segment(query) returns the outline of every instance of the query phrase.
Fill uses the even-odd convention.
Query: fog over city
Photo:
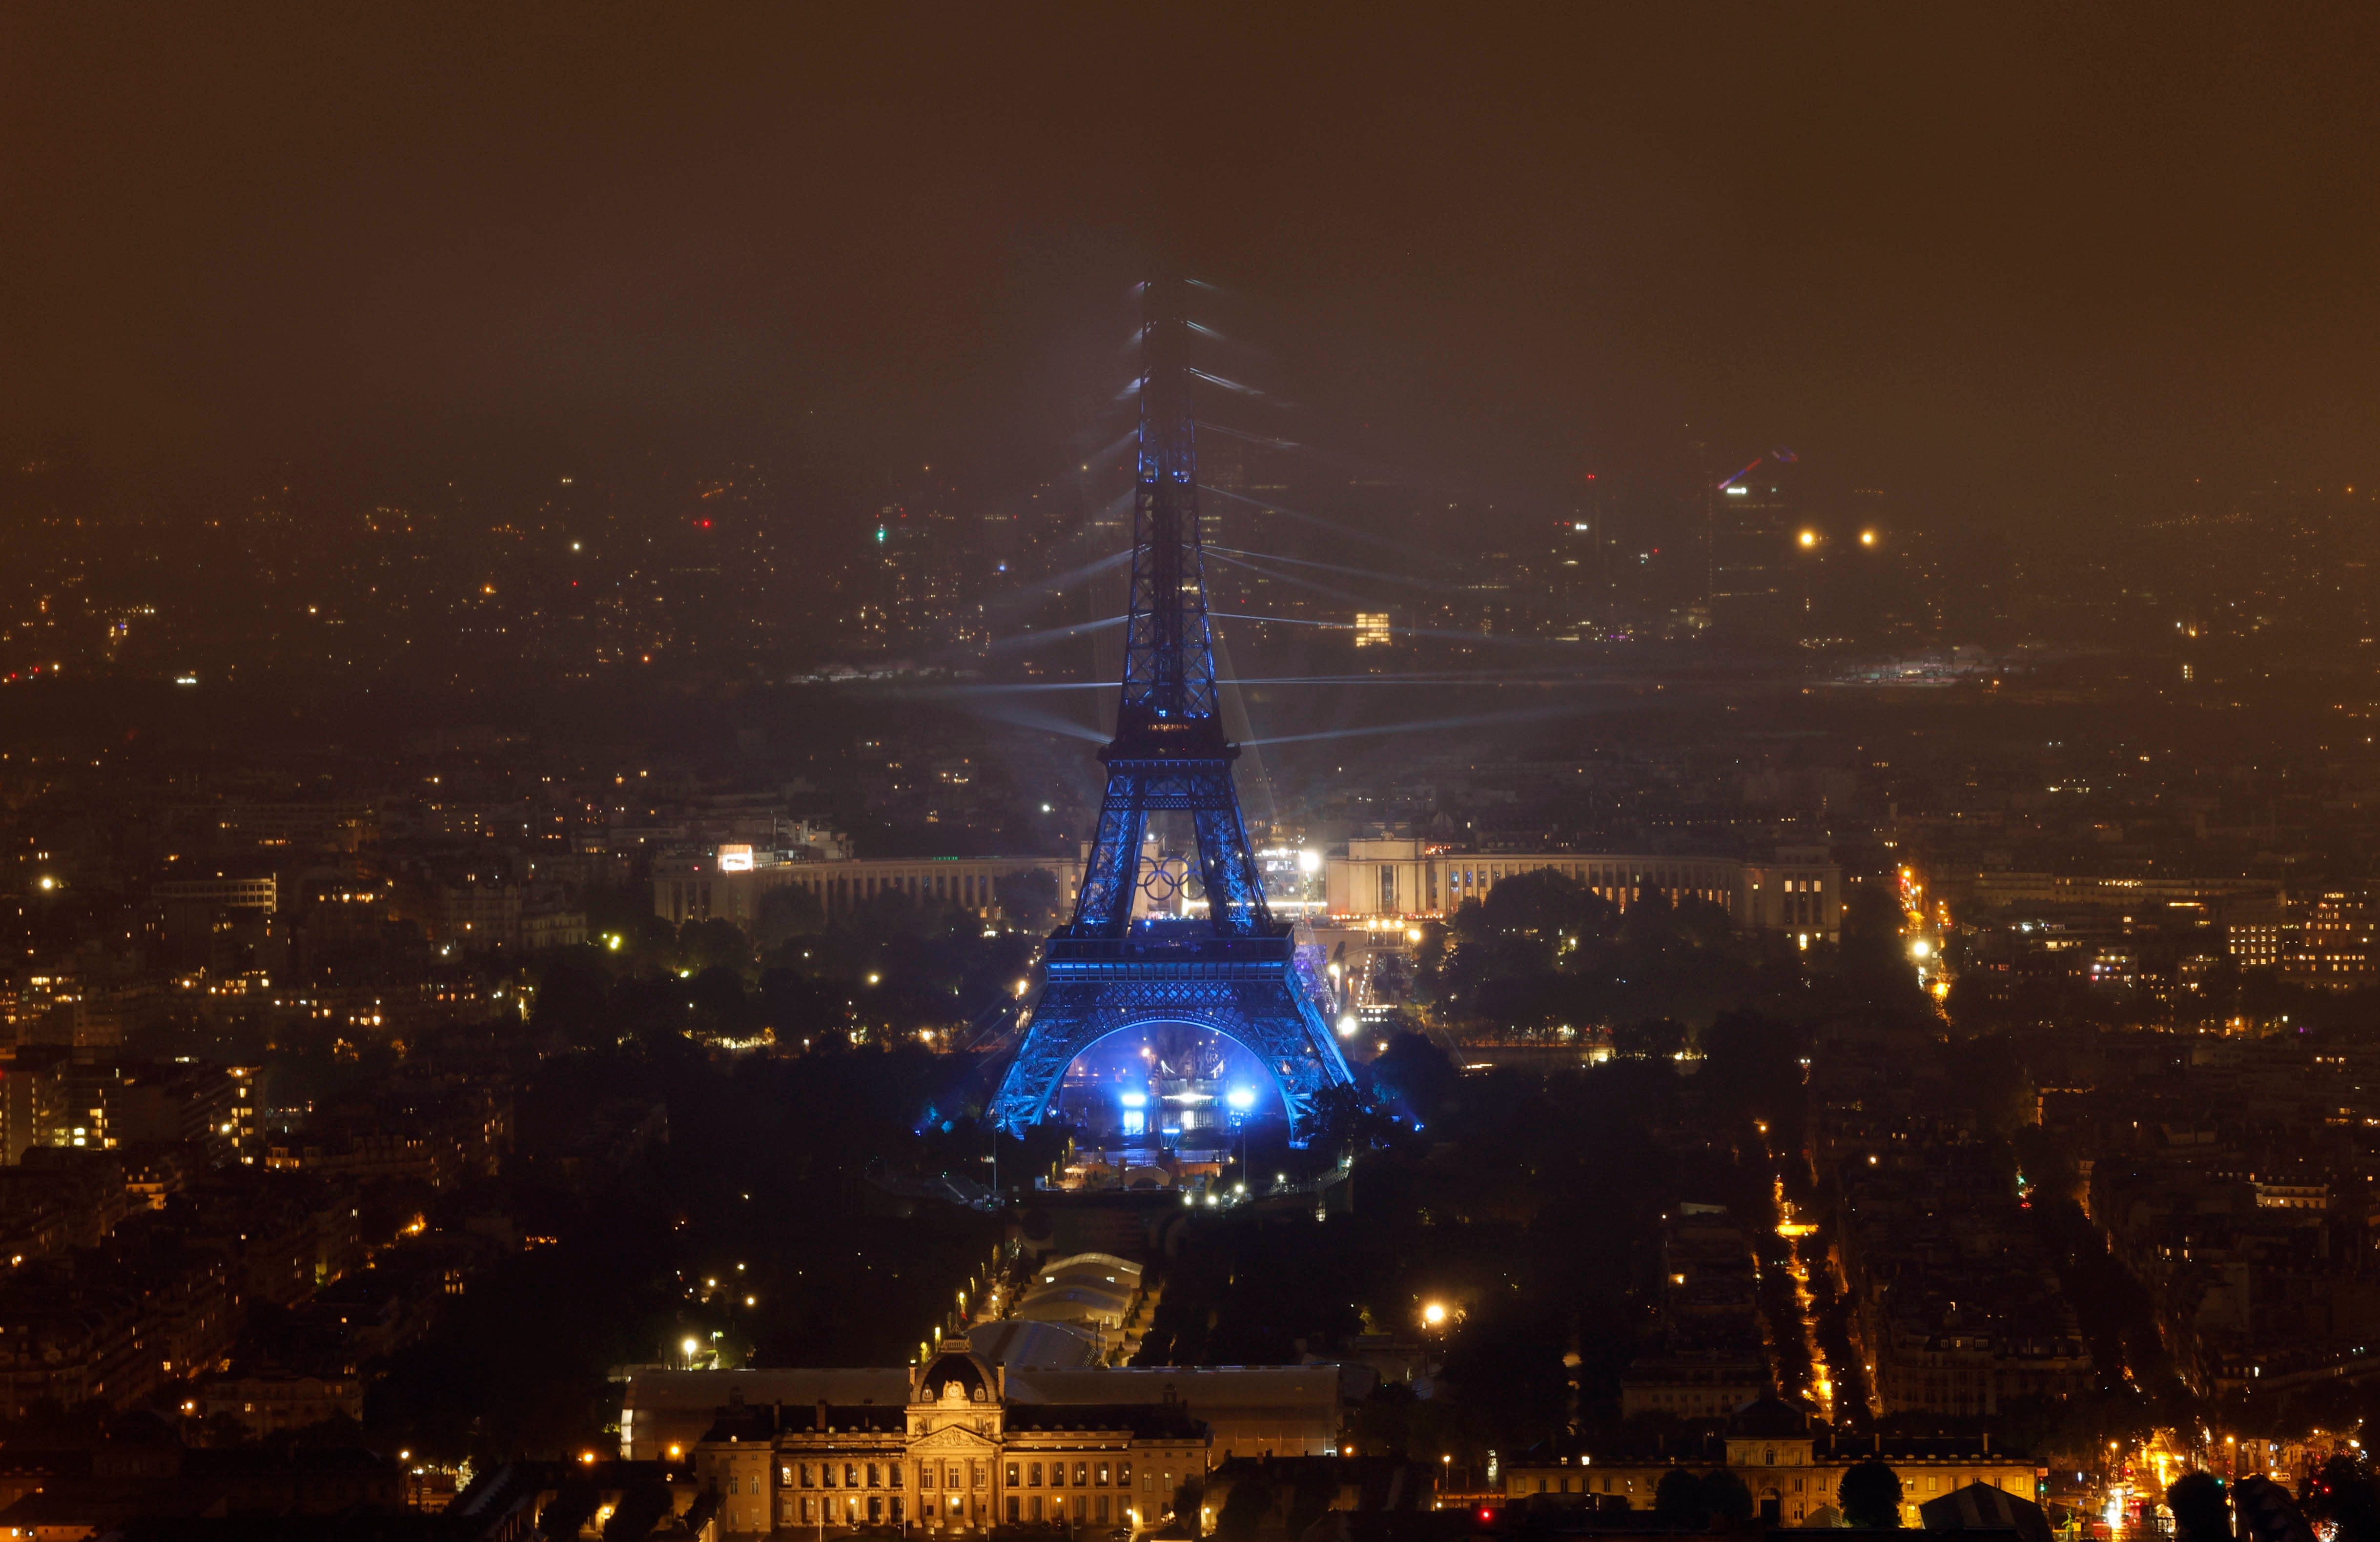
[[[1391,6],[325,7],[30,7],[0,18],[0,1536],[70,1539],[932,1537],[947,1542],[1420,1542],[1904,1527],[2046,1542],[2380,1542],[2380,325],[2374,18],[2353,7]]]

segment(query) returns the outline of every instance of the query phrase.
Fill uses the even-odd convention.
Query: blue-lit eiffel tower
[[[1208,1029],[1245,1046],[1272,1074],[1300,1139],[1317,1092],[1351,1080],[1346,1064],[1296,964],[1291,927],[1272,918],[1245,830],[1231,769],[1240,751],[1226,740],[1219,713],[1197,506],[1195,431],[1181,280],[1153,282],[1145,292],[1134,552],[1123,675],[1115,736],[1099,755],[1109,772],[1103,806],[1072,919],[1049,940],[1040,994],[993,1101],[992,1116],[1014,1134],[1046,1115],[1067,1068],[1086,1049],[1119,1031],[1169,1024]],[[1135,918],[1135,893],[1166,880],[1144,877],[1144,838],[1151,813],[1187,813],[1208,911],[1206,918]]]

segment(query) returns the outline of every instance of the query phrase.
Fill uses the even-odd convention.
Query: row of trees
[[[781,1043],[844,1038],[856,1028],[898,1035],[972,1021],[1014,997],[1030,965],[1038,932],[986,925],[970,911],[888,892],[825,917],[805,894],[781,890],[751,933],[724,919],[696,919],[676,927],[650,915],[615,918],[596,929],[597,942],[552,955],[540,971],[532,1022],[562,1042],[589,1045],[680,1033],[699,1038],[747,1038],[769,1028]]]
[[[1655,1515],[1688,1526],[1706,1527],[1716,1522],[1741,1523],[1751,1518],[1755,1505],[1750,1489],[1742,1477],[1729,1468],[1718,1467],[1698,1475],[1681,1467],[1666,1474],[1655,1490]],[[1898,1528],[1901,1523],[1902,1485],[1896,1473],[1881,1460],[1868,1459],[1850,1467],[1837,1487],[1837,1506],[1845,1525],[1882,1529]]]

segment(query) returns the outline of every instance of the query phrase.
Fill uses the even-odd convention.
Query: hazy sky
[[[366,463],[492,444],[546,457],[585,443],[720,455],[795,436],[848,467],[948,455],[980,477],[1014,476],[1053,455],[1117,368],[1123,285],[1158,264],[1220,280],[1262,354],[1250,371],[1305,403],[1309,435],[1487,485],[1552,496],[1585,467],[1660,468],[1706,434],[1721,462],[1782,443],[1856,481],[1959,490],[1979,508],[2082,507],[2111,473],[2380,477],[2373,9],[2360,6],[109,6],[81,3],[0,12],[0,441],[71,431],[119,465],[234,464],[281,455]]]

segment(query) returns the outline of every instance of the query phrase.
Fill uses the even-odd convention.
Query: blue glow
[[[1146,1107],[1147,1096],[1144,1092],[1135,1091],[1128,1091],[1121,1095],[1119,1101],[1124,1109],[1141,1109]]]
[[[1243,1087],[1231,1088],[1226,1097],[1227,1103],[1235,1111],[1244,1113],[1249,1111],[1255,1105],[1257,1095],[1253,1088]]]

